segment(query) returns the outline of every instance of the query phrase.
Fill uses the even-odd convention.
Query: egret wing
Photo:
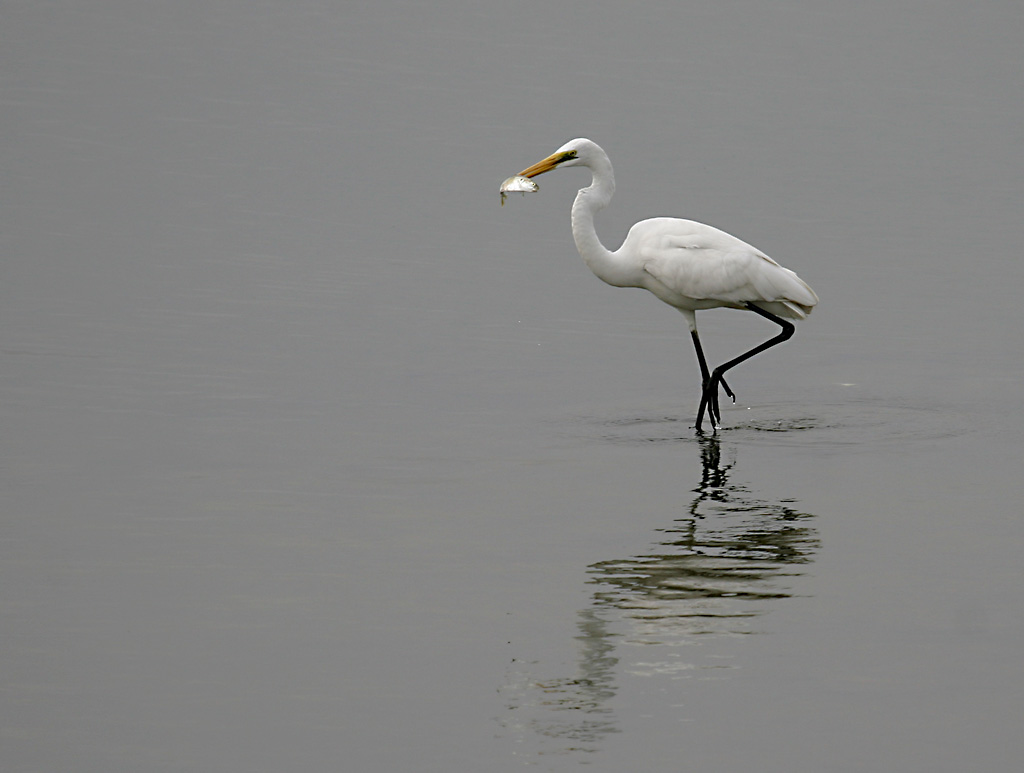
[[[750,301],[782,316],[803,318],[818,301],[813,292],[794,272],[784,268],[754,247],[716,228],[692,221],[667,218],[656,218],[636,225],[627,240],[633,238],[646,272],[673,293],[701,302],[716,301],[725,305],[741,306]]]

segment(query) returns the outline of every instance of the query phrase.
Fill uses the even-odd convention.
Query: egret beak
[[[531,178],[555,169],[561,163],[573,157],[575,154],[571,155],[564,153],[555,153],[539,162],[520,172],[519,176]]]

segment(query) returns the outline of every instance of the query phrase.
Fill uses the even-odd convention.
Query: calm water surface
[[[517,770],[1012,771],[1024,756],[1021,582],[1024,340],[1019,334],[1024,156],[1020,3],[786,3],[425,5],[389,0],[359,10],[317,1],[226,3],[9,4],[0,31],[0,151],[5,179],[0,201],[0,766],[5,771],[496,771]],[[710,222],[755,244],[812,283],[823,302],[791,342],[737,369],[721,433],[693,435],[699,377],[683,319],[647,295],[602,286],[574,253],[568,209],[584,173],[545,176],[540,193],[498,205],[497,183],[581,134],[601,142],[617,167],[618,195],[597,226],[612,247],[639,218],[670,213]],[[722,309],[698,317],[709,358],[717,363],[775,334],[763,319]]]

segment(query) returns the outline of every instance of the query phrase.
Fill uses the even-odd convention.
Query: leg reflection
[[[793,596],[793,582],[820,547],[812,515],[801,511],[793,499],[775,500],[760,499],[747,485],[735,482],[735,447],[726,448],[732,459],[723,462],[723,449],[717,436],[700,437],[701,475],[684,514],[663,530],[649,554],[602,561],[588,567],[589,583],[596,585],[591,604],[578,613],[578,667],[572,676],[538,679],[535,673],[518,673],[506,695],[517,694],[516,704],[507,706],[522,729],[528,728],[547,750],[536,753],[589,753],[600,750],[603,737],[619,729],[607,702],[617,693],[616,681],[626,677],[659,677],[659,689],[669,680],[726,677],[736,665],[737,643],[765,629],[758,619],[770,612],[775,601]]]
[[[701,438],[702,476],[688,508],[688,514],[660,532],[665,536],[648,555],[601,562],[590,566],[591,581],[599,586],[594,596],[595,606],[621,618],[629,628],[621,633],[628,642],[672,646],[690,643],[693,636],[750,634],[758,631],[754,619],[770,611],[769,600],[790,597],[792,578],[801,574],[800,565],[811,561],[820,543],[811,522],[813,516],[798,509],[794,500],[771,501],[757,498],[746,486],[730,481],[736,462],[723,463],[721,446],[717,437]]]

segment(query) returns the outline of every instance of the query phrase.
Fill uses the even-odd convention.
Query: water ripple
[[[855,400],[811,403],[783,402],[746,407],[732,406],[723,409],[723,426],[717,433],[724,440],[739,441],[743,443],[844,448],[873,447],[880,443],[912,443],[957,437],[978,429],[966,412],[950,406],[865,398]],[[693,416],[675,415],[663,410],[649,410],[631,415],[610,417],[591,414],[572,418],[570,434],[587,436],[602,442],[639,445],[665,443],[692,443],[699,439],[693,428]]]

